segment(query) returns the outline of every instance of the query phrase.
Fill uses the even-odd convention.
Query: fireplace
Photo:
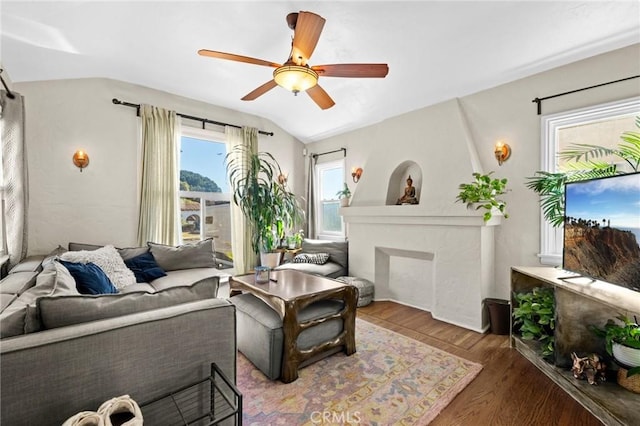
[[[494,229],[501,221],[501,216],[495,216],[486,224],[478,213],[470,212],[468,216],[434,215],[419,206],[384,206],[356,207],[352,206],[340,210],[347,225],[349,242],[349,274],[374,281],[376,300],[391,300],[431,312],[434,318],[480,332],[487,331],[488,319],[483,308],[483,300],[493,295],[494,277]]]

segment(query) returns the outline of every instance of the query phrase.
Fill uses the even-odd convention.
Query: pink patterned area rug
[[[300,370],[298,380],[288,384],[269,380],[242,355],[238,354],[237,386],[243,395],[243,421],[245,425],[377,425],[426,425],[464,389],[481,371],[482,366],[357,318],[356,329],[357,352],[348,357],[341,353],[328,357]]]

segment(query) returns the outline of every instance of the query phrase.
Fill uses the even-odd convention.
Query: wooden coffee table
[[[357,298],[357,288],[328,278],[308,274],[293,270],[271,271],[272,282],[262,284],[255,283],[255,274],[235,276],[229,279],[230,289],[248,292],[259,298],[278,313],[283,323],[283,338],[284,342],[281,379],[285,384],[296,380],[298,376],[298,367],[305,361],[319,354],[336,347],[342,346],[347,356],[356,352],[355,335],[355,325]],[[327,321],[339,318],[343,320],[343,330],[337,337],[329,341],[318,344],[308,349],[302,350],[297,347],[297,340],[300,333],[304,330]],[[306,307],[313,303],[327,299],[342,300],[344,305],[340,312],[316,319],[303,322],[298,321],[298,314]]]

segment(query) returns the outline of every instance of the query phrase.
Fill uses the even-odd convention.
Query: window
[[[340,202],[336,193],[342,189],[344,184],[344,160],[322,163],[315,166],[317,187],[316,198],[317,213],[316,216],[316,226],[318,238],[325,239],[340,239],[344,237],[344,226],[342,218],[338,212],[340,206]]]
[[[225,160],[226,152],[226,145],[223,134],[211,131],[190,128],[183,125],[180,146],[180,186],[179,190],[181,226],[181,243],[187,243],[213,237],[217,263],[220,269],[232,267],[230,208],[230,190],[226,176]]]
[[[543,159],[542,170],[552,172],[563,171],[563,164],[556,154],[577,143],[598,145],[608,147],[615,147],[619,144],[622,132],[636,130],[635,117],[640,115],[640,97],[546,116],[542,118],[541,128],[543,132],[542,137],[542,145]],[[563,229],[554,227],[545,220],[542,215],[541,232],[541,244],[540,263],[547,265],[560,265],[562,260]],[[625,164],[618,164],[619,170],[625,170]]]

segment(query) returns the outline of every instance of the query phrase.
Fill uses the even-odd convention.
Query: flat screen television
[[[634,173],[567,183],[565,187],[565,205],[563,255],[563,269],[585,277],[618,285],[640,292],[640,173]]]

